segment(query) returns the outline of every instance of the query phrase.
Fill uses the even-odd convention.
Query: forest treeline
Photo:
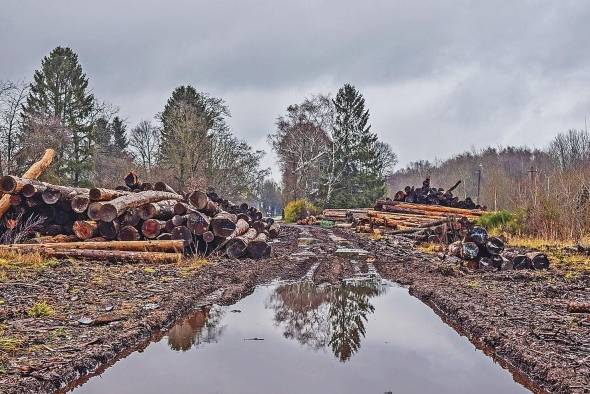
[[[389,191],[391,195],[407,185],[421,185],[425,177],[430,176],[433,186],[447,188],[462,179],[462,184],[453,192],[461,198],[470,197],[475,201],[478,195],[478,177],[480,182],[480,203],[491,210],[507,210],[513,213],[513,229],[523,234],[547,238],[580,239],[590,233],[590,133],[586,130],[571,130],[558,134],[545,149],[532,149],[525,147],[488,148],[477,151],[465,152],[439,162],[416,161],[397,171],[388,180]]]
[[[47,148],[54,148],[58,153],[55,163],[45,177],[48,181],[65,185],[84,186],[92,185],[113,187],[119,184],[127,172],[134,169],[147,181],[154,179],[166,179],[179,191],[208,187],[214,189],[221,195],[258,204],[266,211],[275,214],[280,210],[281,198],[278,185],[267,177],[269,171],[261,167],[262,151],[256,151],[246,142],[233,135],[227,123],[230,111],[223,99],[214,97],[189,85],[176,87],[161,112],[134,125],[128,125],[116,106],[100,101],[93,93],[76,53],[71,48],[57,47],[42,60],[31,81],[0,81],[0,175],[20,173]]]

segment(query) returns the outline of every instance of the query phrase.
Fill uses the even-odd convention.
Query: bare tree
[[[22,106],[25,102],[28,94],[29,85],[23,82],[16,83],[8,82],[0,82],[0,175],[14,173],[16,169],[15,157],[19,147],[19,134],[21,130],[21,114]]]
[[[160,132],[150,121],[143,120],[134,128],[131,131],[129,144],[136,159],[146,172],[149,173],[156,164],[159,152],[160,140]]]

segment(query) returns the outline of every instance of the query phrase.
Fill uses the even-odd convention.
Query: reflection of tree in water
[[[374,312],[374,307],[370,304],[369,299],[382,293],[383,288],[380,282],[367,280],[343,283],[339,286],[321,287],[316,286],[311,283],[301,283],[279,286],[270,297],[266,307],[274,309],[275,324],[284,327],[284,337],[295,339],[302,344],[317,349],[330,345],[335,356],[342,362],[349,360],[351,356],[359,350],[361,339],[365,334],[366,330],[365,325],[370,314]]]
[[[187,351],[193,346],[197,347],[201,344],[215,342],[222,334],[225,327],[219,325],[223,313],[221,307],[204,307],[186,319],[175,325],[170,329],[167,335],[168,339],[168,344],[171,349],[177,351]]]

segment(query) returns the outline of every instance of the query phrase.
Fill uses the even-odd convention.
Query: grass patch
[[[36,318],[41,317],[45,317],[50,316],[55,314],[55,310],[45,301],[35,303],[27,312],[28,317],[34,317]]]
[[[9,337],[0,336],[0,351],[8,353],[13,353],[22,346],[22,345],[24,341],[20,339]]]
[[[441,247],[439,244],[431,243],[422,243],[416,246],[421,251],[426,253],[433,254],[437,253],[441,251]]]
[[[12,250],[0,250],[0,269],[16,269],[24,267],[30,267],[42,269],[55,266],[61,263],[57,260],[52,258],[48,258],[36,252],[32,253],[23,253]]]
[[[481,285],[479,281],[469,281],[466,286],[473,289],[477,289],[481,287]]]
[[[201,257],[195,256],[182,260],[180,270],[180,275],[185,276],[199,269],[205,265],[210,263],[208,259]]]
[[[566,271],[564,277],[566,280],[573,281],[582,273],[590,273],[590,257],[584,254],[569,252],[565,252],[563,248],[574,246],[576,242],[569,240],[565,241],[561,240],[547,239],[527,237],[510,237],[508,245],[512,247],[528,249],[533,249],[541,251],[547,254],[552,266]],[[589,240],[582,240],[582,244],[587,244]]]

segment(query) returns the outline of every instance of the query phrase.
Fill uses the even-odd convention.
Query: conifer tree
[[[64,152],[59,152],[58,169],[58,174],[65,177],[71,184],[78,185],[88,180],[93,167],[93,160],[95,137],[92,121],[92,117],[95,106],[94,95],[88,92],[88,79],[83,72],[76,53],[69,48],[56,47],[49,55],[43,58],[40,69],[35,71],[34,77],[26,103],[23,109],[23,117],[26,127],[33,128],[32,124],[39,121],[56,120],[67,130],[68,137]],[[52,139],[51,134],[46,137]]]
[[[111,123],[111,127],[113,138],[113,143],[115,147],[121,150],[125,150],[128,148],[129,142],[126,135],[126,125],[123,120],[122,120],[117,116],[113,118]]]
[[[385,193],[385,180],[383,176],[384,164],[378,151],[378,142],[376,134],[371,131],[371,126],[369,122],[369,111],[365,107],[365,100],[361,93],[353,86],[346,83],[339,91],[334,101],[335,109],[335,122],[333,134],[333,141],[336,150],[334,166],[337,173],[341,174],[329,205],[339,207],[368,206],[372,205],[374,201]]]

